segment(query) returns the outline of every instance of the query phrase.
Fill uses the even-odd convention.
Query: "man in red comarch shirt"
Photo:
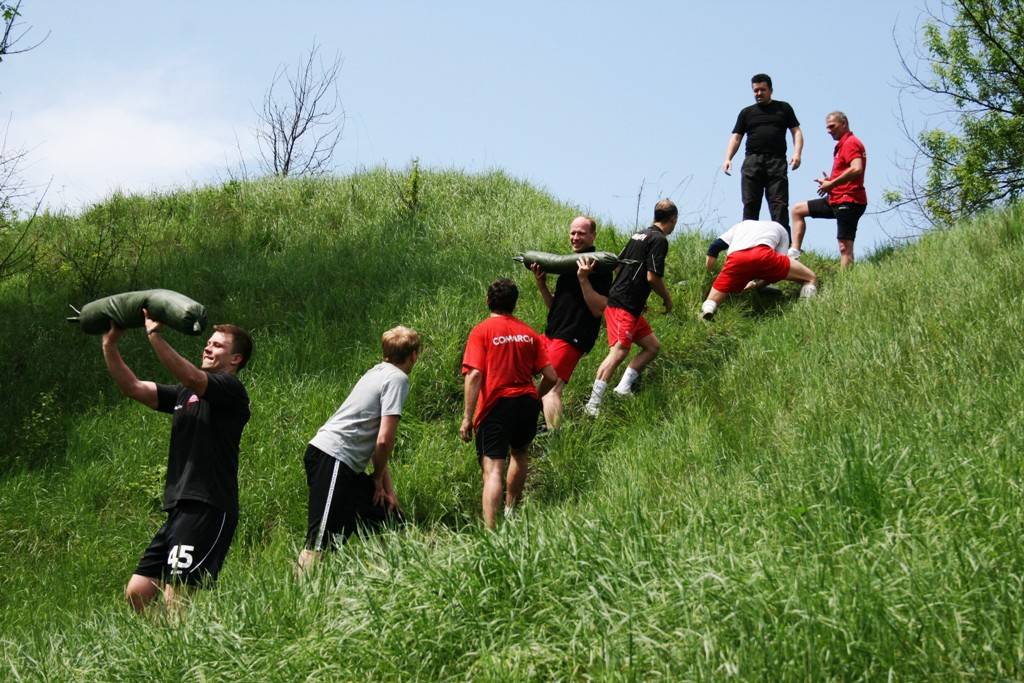
[[[495,529],[498,510],[501,505],[503,484],[505,488],[505,515],[509,515],[520,501],[527,476],[528,448],[536,433],[541,404],[540,398],[554,386],[558,379],[549,361],[541,338],[534,330],[513,315],[518,299],[518,289],[513,281],[499,278],[488,287],[487,300],[490,316],[474,327],[468,338],[462,364],[464,378],[464,413],[459,436],[467,443],[476,433],[476,448],[482,471],[482,511],[487,528]],[[542,375],[540,386],[535,388],[533,377],[538,374]],[[505,462],[511,456],[506,478]]]
[[[867,197],[864,185],[864,176],[866,168],[866,153],[864,145],[850,130],[847,116],[842,111],[834,111],[826,116],[826,130],[835,141],[833,170],[829,176],[815,179],[819,186],[817,191],[821,198],[796,204],[792,211],[793,246],[789,253],[792,258],[799,258],[806,227],[805,217],[835,219],[837,223],[837,235],[841,268],[846,268],[854,263],[854,242],[859,221],[867,207]]]

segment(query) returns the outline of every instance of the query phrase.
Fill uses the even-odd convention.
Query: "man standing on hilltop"
[[[323,551],[333,547],[335,538],[340,535],[343,542],[361,526],[370,529],[380,526],[390,515],[399,516],[399,507],[388,465],[394,446],[398,425],[409,389],[409,375],[419,356],[421,341],[416,331],[402,325],[384,332],[381,339],[383,360],[364,374],[332,417],[320,428],[307,447],[304,460],[309,490],[306,541],[298,560],[299,572],[307,571],[319,560]],[[364,471],[372,460],[374,468],[372,477]]]
[[[122,358],[117,343],[124,331],[113,325],[103,338],[102,351],[109,372],[123,394],[153,409],[173,415],[163,508],[169,515],[143,555],[126,588],[126,598],[135,611],[141,611],[163,591],[165,603],[172,608],[179,606],[178,588],[201,586],[215,581],[229,549],[238,520],[238,488],[237,477],[240,437],[250,415],[248,394],[237,376],[252,355],[252,341],[246,330],[234,325],[215,325],[202,354],[201,368],[196,367],[175,351],[161,335],[162,325],[145,314],[146,337],[160,361],[180,383],[174,386],[139,380]]]
[[[630,395],[639,374],[659,353],[661,344],[643,315],[650,292],[655,291],[662,299],[667,314],[672,310],[672,300],[663,279],[668,248],[668,236],[674,231],[678,218],[678,208],[669,199],[662,199],[655,205],[653,225],[633,235],[618,258],[637,261],[634,265],[620,266],[612,286],[604,313],[610,350],[598,370],[590,398],[584,409],[589,416],[597,417],[608,382],[628,355],[634,342],[643,349],[630,363],[614,391],[621,396]]]
[[[864,182],[866,166],[866,153],[864,145],[850,130],[847,116],[842,111],[834,111],[826,116],[826,130],[836,142],[832,172],[828,177],[817,178],[819,199],[801,202],[794,206],[792,214],[793,226],[793,249],[790,255],[799,258],[806,227],[805,217],[835,219],[837,223],[837,235],[841,268],[845,269],[854,263],[854,242],[860,217],[866,212],[867,198]]]
[[[494,530],[502,500],[503,482],[507,489],[504,497],[506,517],[519,504],[527,478],[528,448],[536,433],[538,415],[541,409],[540,399],[559,381],[548,359],[541,336],[513,315],[518,299],[518,289],[512,280],[498,279],[487,290],[489,317],[474,327],[467,341],[462,364],[464,379],[464,413],[460,428],[460,438],[467,443],[476,433],[476,448],[482,471],[482,515],[487,527]],[[539,388],[534,386],[533,377],[538,374],[543,375]],[[505,474],[505,462],[511,454],[511,460]]]
[[[794,171],[800,167],[803,144],[803,137],[794,110],[788,103],[772,99],[772,79],[766,73],[754,74],[751,80],[755,103],[741,110],[738,116],[728,143],[722,170],[729,176],[732,165],[732,160],[745,134],[747,139],[741,174],[741,194],[744,220],[758,220],[763,196],[768,201],[770,218],[789,230],[788,204],[789,200],[785,134],[788,129],[793,138],[794,152],[788,163]]]
[[[549,430],[556,429],[560,422],[563,407],[562,393],[580,359],[593,348],[599,334],[602,315],[605,308],[612,281],[612,274],[595,272],[593,260],[586,258],[585,254],[595,252],[596,224],[590,217],[578,216],[570,224],[569,239],[574,253],[581,255],[576,273],[564,273],[557,278],[554,295],[548,288],[546,275],[538,263],[532,266],[538,289],[549,311],[543,339],[549,359],[559,381],[542,399],[545,422]]]
[[[715,280],[706,300],[702,305],[701,317],[706,320],[712,319],[718,307],[729,294],[767,285],[785,279],[802,283],[800,298],[812,298],[816,292],[816,275],[806,266],[787,255],[789,236],[784,227],[773,221],[759,221],[745,220],[735,225],[711,243],[707,252],[706,269],[712,273],[718,256],[724,250],[728,250],[726,263]]]

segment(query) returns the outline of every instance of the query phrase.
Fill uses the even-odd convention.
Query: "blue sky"
[[[340,52],[344,61],[339,86],[346,113],[345,133],[335,159],[338,174],[381,165],[404,169],[415,156],[425,166],[481,171],[497,168],[526,179],[600,219],[631,228],[642,184],[641,223],[659,196],[670,196],[680,205],[686,223],[722,230],[740,218],[739,179],[719,171],[736,112],[753,101],[748,80],[754,72],[767,71],[775,80],[775,97],[793,104],[806,138],[803,167],[790,176],[791,202],[815,197],[813,178],[831,167],[832,142],[823,129],[827,112],[842,109],[868,150],[869,210],[881,208],[882,191],[900,184],[904,173],[896,163],[911,152],[899,129],[896,81],[902,75],[892,31],[910,48],[922,5],[903,0],[834,4],[802,2],[525,2],[501,4],[481,2],[259,2],[91,3],[25,0],[22,10],[33,36],[51,35],[38,49],[0,63],[0,114],[9,119],[8,146],[30,148],[29,178],[39,184],[53,178],[47,204],[75,211],[118,190],[145,192],[222,181],[243,155],[253,166],[255,110],[278,66],[297,63],[315,39],[327,55]],[[857,254],[910,231],[895,215],[865,216],[857,242]],[[834,222],[810,221],[805,247],[835,254]],[[912,128],[922,126],[921,102],[904,102]]]

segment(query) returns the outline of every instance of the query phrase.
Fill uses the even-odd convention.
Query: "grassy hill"
[[[578,210],[505,175],[378,172],[336,180],[241,183],[153,197],[115,197],[77,217],[46,216],[43,260],[33,273],[0,284],[0,346],[5,402],[0,425],[0,677],[54,680],[312,680],[820,679],[1020,678],[1024,667],[1024,562],[1021,500],[1022,370],[1024,228],[1020,211],[994,215],[883,254],[840,276],[831,262],[810,259],[821,278],[819,299],[799,304],[790,286],[781,300],[753,297],[727,304],[710,326],[695,319],[708,277],[702,272],[705,238],[684,233],[673,239],[667,274],[677,312],[651,317],[664,349],[634,399],[609,402],[597,422],[579,415],[601,351],[586,358],[567,394],[568,421],[537,453],[524,516],[491,535],[478,523],[479,477],[474,450],[456,438],[461,405],[460,353],[468,329],[485,315],[484,288],[497,275],[513,276],[522,286],[520,317],[539,327],[545,315],[529,274],[508,257],[524,248],[566,250],[566,225]],[[119,397],[102,364],[98,338],[82,335],[61,320],[62,309],[113,291],[153,287],[176,288],[205,303],[215,320],[238,322],[254,331],[256,353],[244,376],[254,411],[242,443],[240,527],[217,589],[199,594],[183,624],[136,619],[120,601],[123,585],[158,524],[168,426],[165,418]],[[304,445],[378,355],[379,332],[399,322],[416,327],[425,337],[395,455],[395,487],[415,523],[401,531],[351,543],[309,581],[297,582],[290,571],[305,528]],[[142,378],[167,378],[137,331],[122,342],[124,356]],[[601,225],[597,248],[617,250],[626,234]],[[173,344],[197,359],[202,340],[174,335]]]

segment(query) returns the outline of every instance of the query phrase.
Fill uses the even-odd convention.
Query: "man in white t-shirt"
[[[714,282],[706,300],[701,307],[701,317],[706,320],[711,319],[728,294],[762,286],[785,279],[802,283],[800,298],[811,298],[816,292],[816,275],[805,265],[787,256],[790,240],[789,235],[782,225],[773,221],[745,220],[736,224],[712,242],[707,252],[706,265],[708,271],[712,273],[720,251],[727,250],[727,260]]]
[[[388,464],[393,448],[403,405],[409,391],[409,375],[418,358],[421,343],[418,333],[400,325],[382,335],[383,361],[366,372],[356,384],[345,401],[310,441],[304,458],[309,494],[306,541],[298,559],[299,571],[306,571],[318,561],[323,551],[332,547],[336,536],[341,535],[341,543],[360,527],[371,529],[380,525],[390,516],[399,514],[398,500],[393,488]],[[374,468],[372,476],[364,472],[372,460]]]

